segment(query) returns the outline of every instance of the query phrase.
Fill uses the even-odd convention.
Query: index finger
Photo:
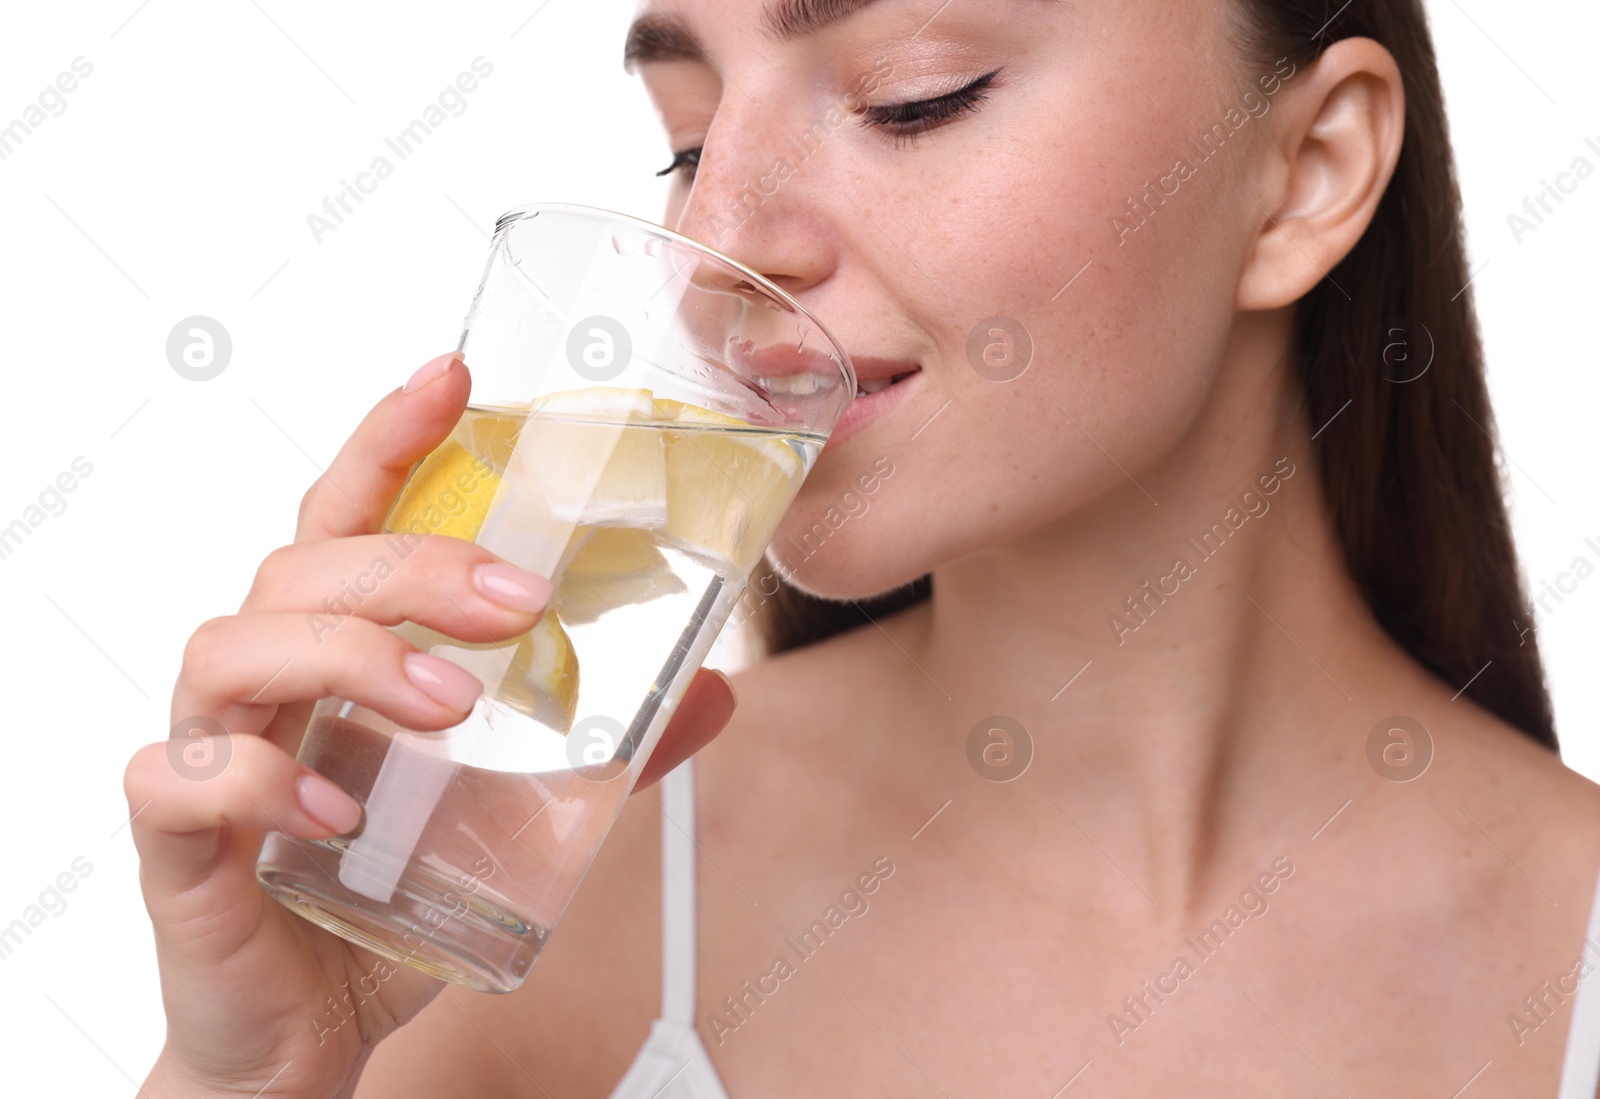
[[[341,448],[332,463],[305,494],[300,509],[294,542],[377,533],[412,466],[441,443],[455,426],[465,408],[471,385],[470,376],[459,351],[431,359],[402,387],[388,394],[372,409]]]

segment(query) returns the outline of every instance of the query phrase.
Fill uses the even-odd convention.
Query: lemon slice
[[[391,509],[385,526],[393,532],[447,535],[473,541],[479,535],[503,479],[495,467],[503,470],[523,421],[521,413],[498,415],[469,410],[454,433],[416,467]],[[483,681],[488,695],[562,733],[570,730],[577,705],[579,674],[576,652],[560,621],[558,607],[553,603],[529,632],[512,641],[472,646],[408,623],[400,628],[403,635],[423,649],[451,659]],[[473,449],[466,448],[457,438],[470,439]]]
[[[575,651],[558,618],[558,610],[549,607],[535,627],[520,639],[498,693],[500,700],[564,734],[570,731],[577,704],[579,684],[579,669]]]
[[[668,502],[665,447],[661,432],[651,426],[654,418],[652,395],[648,390],[611,387],[594,387],[548,394],[532,403],[518,443],[519,456],[526,454],[527,467],[539,481],[552,517],[559,522],[581,525],[661,529],[667,525]]]
[[[583,625],[594,621],[606,612],[625,605],[646,602],[687,591],[685,584],[671,569],[660,549],[657,532],[621,527],[580,527],[571,550],[571,559],[560,573],[561,618],[567,625]]]
[[[667,533],[727,561],[736,571],[747,572],[755,566],[794,495],[804,471],[801,456],[780,439],[758,433],[741,420],[688,403],[658,398],[653,405],[658,422],[690,428],[666,432],[666,470],[670,491]]]
[[[414,470],[391,509],[386,522],[387,529],[399,533],[441,534],[470,540],[476,538],[502,480],[494,469],[463,446],[453,435],[426,457]]]
[[[536,625],[521,637],[504,642],[470,644],[409,622],[398,628],[402,636],[425,651],[457,664],[483,682],[489,725],[494,726],[493,714],[504,707],[528,716],[563,735],[570,731],[578,703],[579,671],[575,650],[553,607],[547,609]]]

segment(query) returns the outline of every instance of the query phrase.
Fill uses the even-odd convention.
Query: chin
[[[928,571],[920,560],[899,559],[867,528],[847,529],[848,524],[830,531],[824,523],[807,524],[784,521],[766,552],[766,562],[785,582],[812,597],[829,601],[867,600],[912,583]]]

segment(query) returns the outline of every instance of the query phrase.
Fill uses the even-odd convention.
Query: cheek
[[[946,200],[942,219],[915,204],[900,207],[891,232],[916,233],[918,262],[939,284],[935,287],[912,266],[879,272],[881,283],[936,345],[920,392],[890,419],[872,424],[837,453],[825,452],[775,537],[773,556],[800,586],[822,596],[861,598],[886,591],[983,547],[1073,514],[1111,493],[1139,492],[1129,483],[1175,447],[1199,418],[1219,370],[1233,315],[1232,292],[1241,247],[1218,210],[1230,181],[1213,164],[1210,178],[1199,172],[1120,246],[1111,219],[1155,172],[1143,166],[1172,160],[1149,150],[1183,144],[1182,132],[1130,148],[1097,136],[1107,151],[1090,171],[1082,156],[1062,149],[1045,161],[995,147],[985,171],[1010,182],[1007,203]],[[980,374],[969,357],[969,338],[976,324],[999,314],[1020,322],[1032,343],[1031,362],[1015,379],[998,383]],[[891,459],[896,473],[870,498],[869,512],[834,526],[828,510],[880,454]],[[950,406],[914,438],[910,437],[948,400]],[[984,186],[970,175],[953,193]]]

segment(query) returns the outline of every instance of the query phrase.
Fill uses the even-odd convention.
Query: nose
[[[796,296],[825,280],[836,262],[829,213],[822,199],[826,150],[793,139],[807,128],[789,112],[771,108],[782,99],[770,91],[759,100],[749,100],[733,90],[722,102],[707,133],[692,186],[670,227],[748,266]]]

